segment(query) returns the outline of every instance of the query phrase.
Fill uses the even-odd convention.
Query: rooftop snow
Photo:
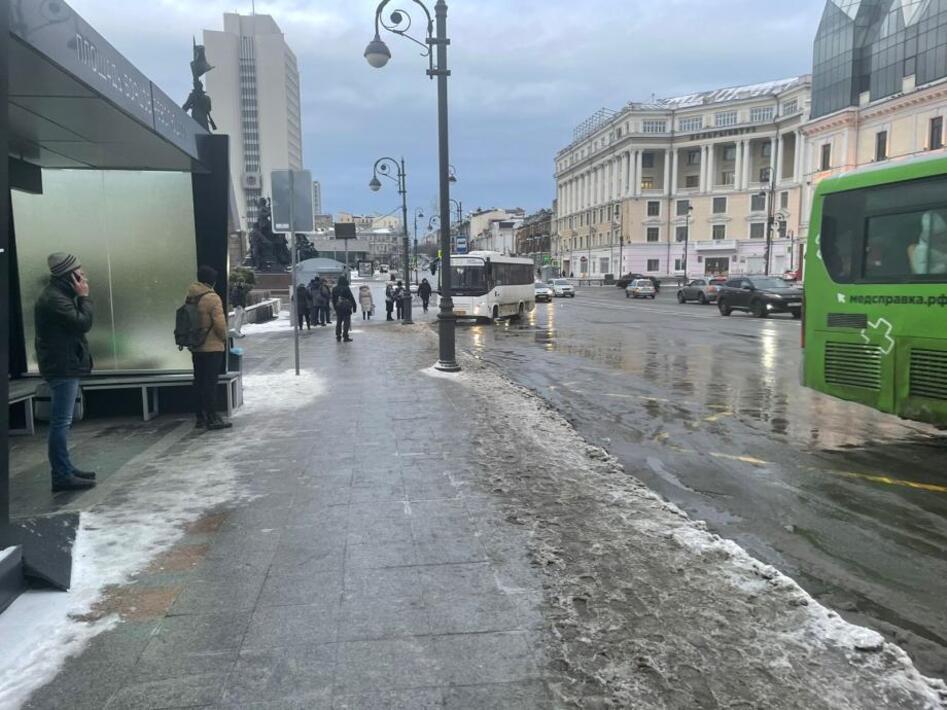
[[[782,93],[788,90],[805,85],[811,80],[811,76],[806,75],[775,81],[713,90],[641,103],[631,102],[625,108],[633,110],[674,110],[727,102],[745,100]]]

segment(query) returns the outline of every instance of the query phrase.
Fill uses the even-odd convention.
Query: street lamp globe
[[[382,185],[377,177],[373,177],[369,184],[370,189],[374,192],[378,192],[381,189]]]
[[[381,39],[377,33],[375,37],[367,46],[364,55],[370,65],[375,68],[382,68],[387,64],[391,57],[390,51],[385,43]]]

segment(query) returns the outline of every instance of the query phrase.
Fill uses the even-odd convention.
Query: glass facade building
[[[947,77],[947,0],[828,0],[814,44],[814,57],[811,118],[818,118],[848,107],[859,105],[862,94],[868,93],[870,102],[901,93],[906,79],[918,87]]]

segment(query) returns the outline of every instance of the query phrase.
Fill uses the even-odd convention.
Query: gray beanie
[[[75,255],[64,253],[52,253],[47,260],[50,273],[55,277],[63,276],[81,267],[80,261]]]

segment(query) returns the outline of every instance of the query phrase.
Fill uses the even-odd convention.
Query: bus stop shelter
[[[227,137],[210,135],[65,3],[0,1],[0,94],[6,109],[0,115],[0,135],[7,146],[8,158],[0,168],[0,287],[7,289],[0,301],[0,320],[10,325],[1,329],[0,360],[9,377],[0,378],[0,389],[10,402],[10,384],[37,374],[32,352],[32,304],[45,276],[41,261],[54,250],[79,254],[93,284],[98,315],[91,342],[97,366],[113,377],[129,372],[141,376],[185,369],[185,354],[177,353],[167,324],[193,277],[197,264],[210,264],[223,276],[217,287],[226,304],[230,181]],[[22,590],[24,573],[65,589],[69,586],[75,519],[53,515],[19,520],[11,507],[8,405],[0,418],[0,611]],[[134,312],[150,316],[151,330],[131,319]]]

